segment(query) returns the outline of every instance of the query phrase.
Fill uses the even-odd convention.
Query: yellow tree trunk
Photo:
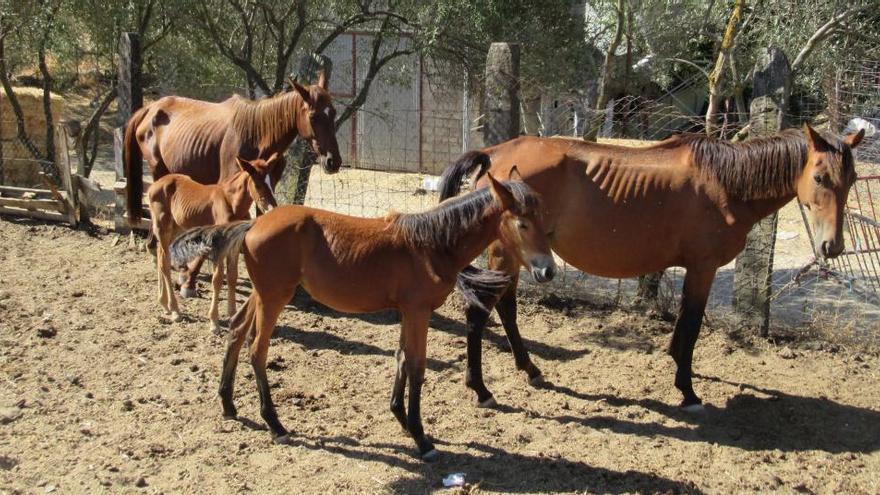
[[[724,68],[729,58],[729,54],[734,42],[737,28],[742,18],[743,11],[745,6],[745,0],[737,0],[727,24],[715,65],[712,71],[709,75],[708,85],[709,93],[709,101],[706,116],[705,128],[708,135],[713,135],[715,131],[715,118],[721,98],[721,93],[723,89],[724,78],[723,80]]]

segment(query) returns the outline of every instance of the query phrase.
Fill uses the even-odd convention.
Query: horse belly
[[[305,262],[302,271],[302,285],[314,299],[338,311],[350,313],[369,313],[393,308],[394,304],[385,286],[389,277],[380,266],[375,264],[357,263],[347,264],[322,256],[320,261]]]
[[[685,227],[683,207],[676,202],[669,202],[665,205],[657,205],[657,201],[630,200],[616,204],[608,198],[600,198],[596,200],[586,200],[561,212],[551,240],[551,247],[565,261],[580,270],[598,276],[621,278],[638,276],[681,264],[681,247]]]

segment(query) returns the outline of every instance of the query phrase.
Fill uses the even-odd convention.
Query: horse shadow
[[[415,449],[407,445],[390,443],[363,443],[346,436],[321,437],[293,434],[291,445],[328,452],[359,461],[378,462],[413,473],[418,477],[402,477],[382,486],[386,490],[396,493],[422,493],[442,487],[441,477],[450,472],[465,472],[469,483],[500,492],[515,493],[578,491],[613,493],[703,493],[691,483],[676,481],[649,473],[631,470],[620,472],[564,459],[513,453],[478,442],[451,443],[435,440],[436,445],[451,445],[467,448],[467,452],[442,451],[438,462],[426,464],[417,459],[400,456],[400,452],[409,453]]]
[[[585,417],[570,415],[536,416],[564,424],[572,422],[596,429],[646,437],[663,436],[689,442],[715,443],[751,451],[778,450],[789,452],[816,450],[832,453],[870,453],[880,450],[880,411],[837,403],[829,399],[792,395],[778,390],[731,382],[715,377],[697,375],[695,378],[738,386],[740,392],[728,399],[723,408],[707,405],[705,414],[688,413],[675,406],[651,399],[634,399],[604,394],[584,394],[563,386],[548,384],[543,386],[546,390],[586,401],[601,402],[616,408],[636,407],[651,411],[692,426],[670,426],[658,423],[642,423],[605,415]]]
[[[393,359],[394,351],[369,344],[346,339],[332,333],[323,331],[309,331],[301,330],[285,325],[275,327],[273,338],[280,339],[300,345],[307,349],[314,350],[332,350],[344,355],[364,355],[385,356]],[[454,366],[450,363],[428,357],[427,367],[436,372],[443,371]]]

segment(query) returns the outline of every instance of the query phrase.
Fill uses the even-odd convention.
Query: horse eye
[[[520,220],[521,221],[517,221],[517,225],[519,229],[523,230],[527,230],[528,229],[528,225],[524,222]]]
[[[814,180],[816,183],[817,184],[821,184],[823,181],[823,176],[819,174],[815,174],[817,175],[814,175]]]

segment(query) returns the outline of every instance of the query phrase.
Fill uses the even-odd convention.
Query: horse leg
[[[237,414],[233,401],[234,378],[239,357],[239,353],[246,336],[253,330],[254,318],[253,304],[249,298],[241,309],[230,321],[230,327],[222,369],[221,381],[218,392],[221,399],[224,418],[235,419]]]
[[[527,372],[529,383],[535,386],[539,385],[542,381],[542,373],[532,362],[522,340],[517,323],[517,311],[516,290],[518,282],[518,276],[514,276],[512,282],[495,307],[501,320],[505,332],[513,353],[517,369]]]
[[[697,411],[702,409],[701,401],[694,391],[692,384],[692,366],[693,352],[702,322],[708,297],[715,274],[715,269],[705,269],[697,270],[688,268],[684,281],[682,300],[680,310],[668,351],[676,363],[677,367],[675,378],[675,386],[682,392],[684,397],[681,405],[684,409]]]
[[[187,269],[185,273],[185,281],[181,278],[180,296],[186,298],[192,298],[197,297],[197,277],[205,260],[205,256],[199,256],[187,265]]]
[[[424,434],[420,411],[421,393],[426,367],[426,349],[427,333],[430,311],[420,309],[403,313],[402,332],[401,338],[404,342],[404,363],[409,384],[408,412],[406,420],[407,430],[417,444],[421,458],[429,462],[437,459],[439,455],[432,443]]]
[[[157,260],[159,264],[163,282],[166,308],[170,313],[172,321],[180,321],[179,309],[175,295],[171,275],[170,261],[168,256],[170,241],[169,236],[159,234],[157,249]]]
[[[407,381],[405,362],[405,355],[402,341],[399,348],[395,353],[395,377],[390,404],[390,409],[404,430],[407,431],[407,420],[405,407],[403,401],[403,396]]]
[[[275,293],[271,299],[266,300],[258,296],[255,301],[256,309],[256,336],[250,347],[250,356],[257,384],[261,405],[261,416],[268,426],[275,441],[282,444],[289,442],[288,432],[280,422],[271,398],[270,390],[266,370],[266,364],[270,339],[277,319],[286,303],[293,296],[293,289],[283,294]]]
[[[226,267],[228,297],[227,306],[227,313],[230,318],[236,313],[236,290],[238,275],[238,253],[231,253],[227,260],[227,269]]]
[[[212,276],[212,298],[209,312],[210,328],[213,333],[219,334],[221,330],[219,323],[219,300],[222,289],[224,274],[224,262],[221,261],[215,264]]]
[[[477,407],[494,407],[497,403],[493,395],[485,386],[482,375],[481,350],[483,332],[489,317],[489,313],[477,305],[469,304],[466,310],[467,330],[467,363],[465,381],[466,386],[474,391],[477,395]]]

